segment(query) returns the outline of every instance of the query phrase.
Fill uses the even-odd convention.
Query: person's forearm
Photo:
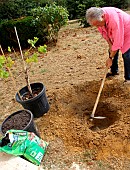
[[[109,58],[113,59],[118,50],[114,51],[111,51],[109,57]]]
[[[109,46],[109,51],[111,51],[112,44],[110,40],[108,38],[107,42]]]
[[[108,39],[107,42],[109,46],[109,58],[113,59],[118,50],[114,51],[112,51],[111,47],[112,49],[112,43],[110,39]]]

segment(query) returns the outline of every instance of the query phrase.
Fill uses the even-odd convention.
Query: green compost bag
[[[17,156],[22,156],[26,158],[28,160],[36,165],[40,165],[40,164],[45,153],[46,149],[48,145],[48,143],[44,141],[34,134],[34,133],[21,130],[8,130],[5,135],[0,142],[0,152],[3,152]]]

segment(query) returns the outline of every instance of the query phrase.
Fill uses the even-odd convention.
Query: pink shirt
[[[100,27],[98,27],[99,32],[101,33],[103,37],[107,40],[109,39],[112,43],[112,51],[116,51],[116,50],[120,49],[123,54],[130,48],[130,15],[123,11],[119,9],[112,7],[103,7],[104,15],[105,13],[106,26]]]

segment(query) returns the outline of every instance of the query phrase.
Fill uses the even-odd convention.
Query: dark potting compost
[[[40,136],[40,135],[36,126],[33,119],[33,115],[31,111],[26,109],[22,109],[24,110],[19,110],[13,113],[6,118],[3,122],[1,126],[1,131],[4,136],[5,134],[8,130],[14,129],[12,130],[24,130],[26,131],[35,133],[39,138]]]
[[[41,88],[35,88],[37,89],[33,89],[32,92],[33,95],[30,94],[30,92],[27,92],[23,94],[22,99],[24,101],[29,99],[33,99],[32,98],[37,96],[42,90]]]
[[[6,121],[4,123],[2,127],[2,132],[5,133],[6,133],[7,130],[12,129],[20,130],[25,128],[28,124],[30,122],[30,118],[31,118],[30,114],[29,114],[24,110],[18,114],[13,115]]]

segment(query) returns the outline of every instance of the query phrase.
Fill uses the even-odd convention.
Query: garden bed
[[[130,145],[129,138],[130,132],[129,128],[130,116],[130,96],[128,91],[123,84],[123,62],[121,56],[119,61],[120,75],[112,79],[106,79],[105,83],[98,105],[95,115],[106,116],[106,119],[102,120],[95,120],[91,122],[89,119],[91,113],[96,99],[105,70],[105,61],[108,56],[108,45],[97,31],[95,28],[81,28],[78,23],[74,23],[62,28],[59,34],[57,45],[55,46],[48,45],[48,54],[44,57],[41,56],[39,62],[31,66],[30,82],[43,82],[46,88],[46,91],[50,106],[49,112],[42,117],[35,120],[41,136],[45,141],[49,142],[48,150],[44,157],[42,164],[44,169],[53,170],[68,170],[74,167],[79,166],[81,170],[84,168],[92,170],[104,169],[109,170],[115,170],[119,169],[124,170],[128,170],[130,166]],[[22,108],[19,104],[14,101],[15,92],[10,84],[11,84],[11,80],[9,79],[5,82],[1,80],[0,83],[1,89],[0,94],[1,116],[0,121],[2,122],[6,116],[15,111]],[[16,77],[17,84],[18,90],[25,85],[24,79],[22,80],[20,59],[19,58],[16,64],[19,70],[19,75],[14,69],[13,71]],[[21,81],[17,81],[17,77],[19,79],[21,76]]]

